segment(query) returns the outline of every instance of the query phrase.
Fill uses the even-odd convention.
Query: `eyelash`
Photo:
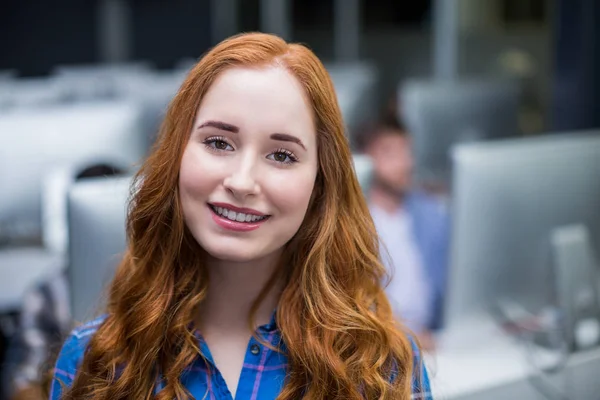
[[[203,141],[203,143],[208,150],[215,152],[230,151],[232,150],[220,149],[217,148],[213,145],[217,142],[224,142],[227,146],[232,147],[223,136],[217,136],[215,137],[210,137]],[[276,154],[280,153],[281,154],[285,154],[289,160],[283,161],[277,161],[273,159],[269,158],[271,160],[277,163],[282,164],[292,164],[297,162],[298,160],[294,153],[286,149],[281,148],[268,155]]]
[[[294,153],[288,150],[281,148],[270,154],[277,154],[279,153],[284,154],[290,159],[287,161],[282,161],[284,162],[272,160],[274,161],[283,164],[292,164],[297,162],[298,160]]]
[[[221,151],[227,151],[229,150],[219,149],[217,148],[213,145],[217,142],[222,142],[226,144],[228,146],[232,147],[226,140],[224,137],[220,136],[216,136],[214,137],[210,137],[203,141],[203,143],[209,150],[214,151],[220,152]]]

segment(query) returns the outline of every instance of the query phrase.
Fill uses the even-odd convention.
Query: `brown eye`
[[[292,164],[298,161],[294,154],[286,150],[279,150],[270,154],[269,154],[267,158],[276,162],[280,164]]]
[[[229,145],[225,142],[221,140],[216,140],[214,143],[215,148],[219,149],[220,150],[226,150],[228,146]]]
[[[234,150],[232,146],[223,139],[219,138],[210,138],[206,140],[205,139],[204,143],[206,147],[214,151],[232,151]]]
[[[288,156],[287,154],[280,152],[274,154],[274,160],[278,162],[286,162],[286,160]]]

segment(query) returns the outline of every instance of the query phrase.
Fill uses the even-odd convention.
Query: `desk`
[[[531,378],[536,376],[534,370],[527,361],[523,345],[502,332],[492,321],[488,320],[464,325],[461,329],[463,338],[459,337],[459,332],[442,334],[439,338],[439,349],[435,355],[425,355],[425,361],[431,376],[432,389],[436,400],[474,400],[478,399],[493,400],[509,399],[514,400],[547,400],[561,397],[547,397],[531,382]],[[569,393],[568,400],[577,400],[600,399],[600,347],[592,350],[571,355],[564,370],[550,376],[550,380],[562,393]]]

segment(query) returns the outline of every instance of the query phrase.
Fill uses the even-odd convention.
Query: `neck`
[[[210,330],[214,332],[244,332],[249,330],[248,322],[252,305],[276,270],[280,254],[275,254],[260,260],[249,262],[232,262],[214,259],[207,259],[207,265],[209,276],[209,285],[207,294],[200,307],[197,322],[201,331]],[[276,282],[269,290],[256,311],[254,320],[257,326],[270,322],[273,312],[277,305],[282,288],[282,282]]]
[[[369,194],[369,202],[377,207],[382,209],[387,212],[390,213],[396,212],[398,209],[403,207],[404,203],[405,196],[404,192],[395,191],[390,188],[385,187],[381,185],[376,184],[370,189]]]

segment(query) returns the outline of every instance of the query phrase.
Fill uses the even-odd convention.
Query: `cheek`
[[[279,212],[288,215],[303,219],[311,197],[314,186],[315,179],[314,174],[299,174],[295,176],[282,176],[276,179],[271,179],[268,183],[268,192],[272,201]]]
[[[394,163],[389,160],[379,160],[379,161],[375,163],[374,168],[376,172],[380,175],[384,177],[388,177],[391,175],[396,175],[394,174],[398,171],[394,167]]]
[[[406,162],[402,159],[397,156],[394,158],[390,158],[385,160],[385,162],[381,162],[380,169],[385,175],[389,175],[390,177],[395,176],[402,173],[406,170],[407,166]]]
[[[211,170],[210,163],[203,162],[203,158],[193,151],[188,149],[184,153],[182,160],[179,176],[179,188],[181,195],[185,198],[202,196],[207,194],[215,177],[213,172]]]

